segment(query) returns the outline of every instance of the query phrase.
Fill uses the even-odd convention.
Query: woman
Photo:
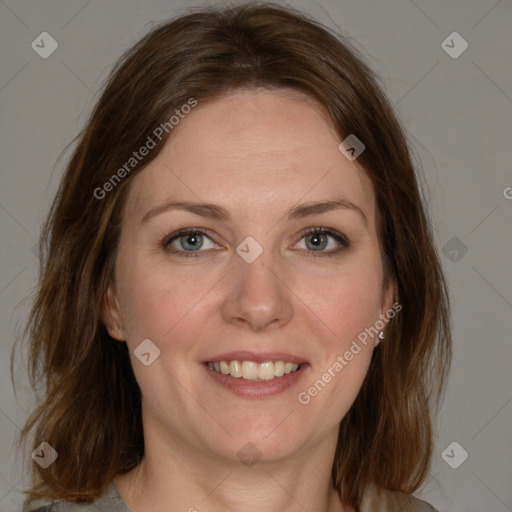
[[[300,13],[271,4],[253,4],[192,12],[155,28],[121,58],[78,141],[42,234],[42,276],[28,326],[32,384],[45,383],[45,397],[24,426],[23,441],[34,430],[30,451],[34,478],[23,510],[51,502],[38,510],[191,511],[426,511],[434,508],[411,495],[426,479],[432,450],[433,420],[445,384],[451,353],[447,290],[403,131],[375,77],[350,45]]]

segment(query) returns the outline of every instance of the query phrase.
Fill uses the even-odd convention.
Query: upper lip
[[[231,361],[235,360],[242,361],[251,361],[257,363],[262,363],[266,361],[281,361],[299,364],[307,363],[307,361],[302,357],[282,352],[253,352],[244,350],[242,351],[237,351],[229,352],[210,357],[204,360],[203,363],[210,362]]]

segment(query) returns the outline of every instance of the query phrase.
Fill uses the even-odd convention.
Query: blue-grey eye
[[[196,230],[187,230],[180,232],[167,240],[164,245],[167,249],[170,245],[175,251],[196,252],[202,249],[214,248],[214,245],[206,234]],[[211,247],[204,247],[205,241],[209,239],[211,243]]]
[[[320,228],[313,228],[304,235],[301,240],[305,240],[305,249],[309,251],[331,253],[336,252],[340,247],[343,248],[348,246],[348,241],[342,236],[328,230]]]

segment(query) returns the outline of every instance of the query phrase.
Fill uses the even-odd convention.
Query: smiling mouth
[[[276,361],[265,361],[261,363],[257,363],[252,361],[244,361],[232,360],[230,361],[219,361],[213,362],[209,361],[205,363],[211,370],[224,375],[228,375],[234,378],[239,378],[254,381],[267,381],[279,378],[296,371],[303,365],[280,360]]]

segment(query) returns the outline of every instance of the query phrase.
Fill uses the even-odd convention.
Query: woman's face
[[[240,91],[195,108],[174,128],[162,151],[131,183],[124,213],[111,301],[105,318],[115,320],[118,330],[107,320],[110,335],[128,343],[133,370],[143,395],[144,432],[213,456],[234,460],[247,453],[246,442],[255,445],[263,460],[277,460],[302,452],[327,439],[335,443],[339,423],[353,403],[365,377],[377,337],[360,337],[391,307],[392,289],[383,290],[383,270],[375,223],[376,207],[372,184],[356,161],[350,161],[337,149],[340,142],[324,111],[315,103],[291,92]],[[283,364],[250,364],[266,361],[303,362],[297,371],[269,380],[252,380],[216,372],[205,362],[225,360],[235,376],[239,360],[245,376],[281,374]],[[208,203],[216,208],[172,209],[170,202]],[[341,207],[301,209],[305,204],[341,201]],[[202,232],[176,235],[183,229]],[[310,228],[323,228],[319,233],[306,233]],[[244,350],[250,354],[227,354]]]

